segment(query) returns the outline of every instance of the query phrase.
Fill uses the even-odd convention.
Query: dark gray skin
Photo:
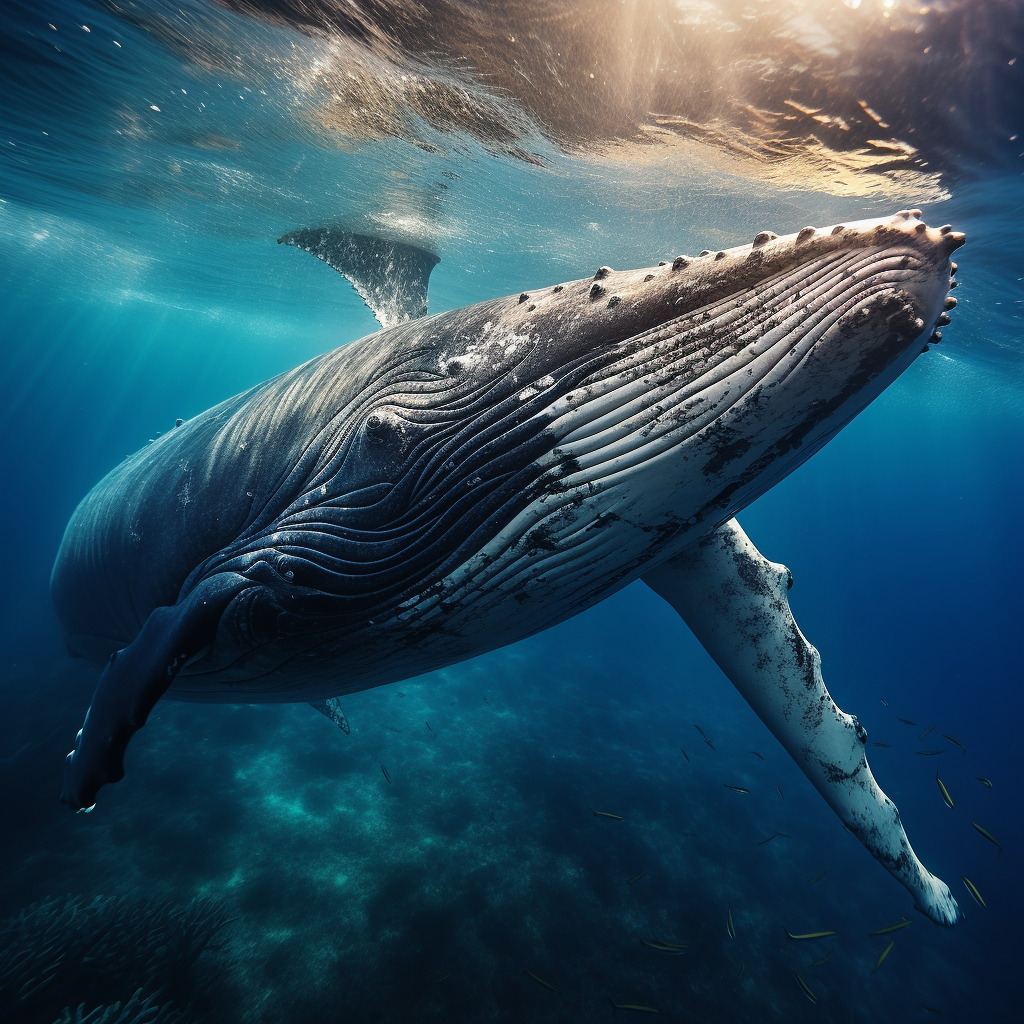
[[[125,747],[160,697],[217,702],[315,702],[435,669],[512,642],[578,613],[674,556],[721,524],[810,456],[910,363],[941,318],[952,253],[964,236],[928,228],[905,212],[890,220],[780,238],[764,233],[752,245],[638,271],[599,270],[593,278],[494,300],[393,327],[319,357],[181,425],[116,468],[82,502],[69,525],[53,571],[51,591],[71,651],[107,664],[66,771],[63,802],[89,809],[102,785],[122,778]]]

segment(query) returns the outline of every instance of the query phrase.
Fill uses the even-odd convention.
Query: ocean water
[[[1019,112],[1018,5],[952,5],[991,45],[971,50],[995,93],[958,150],[941,125],[923,125],[912,160],[867,163],[807,132],[780,163],[711,137],[710,130],[657,138],[570,117],[578,89],[560,98],[559,120],[527,89],[520,95],[439,50],[379,42],[414,7],[366,8],[378,34],[311,27],[296,4],[9,2],[3,6],[0,112],[0,551],[0,796],[0,1020],[41,1022],[149,996],[104,1021],[593,1021],[636,1003],[677,1021],[794,1021],[1013,1020],[1017,1014],[1024,827],[1020,794],[1022,551],[1018,539],[1024,484],[1024,186],[1012,120]],[[819,453],[740,516],[757,547],[795,573],[790,602],[838,704],[868,727],[870,764],[924,863],[950,885],[966,917],[948,931],[932,925],[844,827],[666,604],[638,582],[574,619],[512,646],[438,672],[343,698],[349,735],[306,705],[195,705],[161,701],[128,750],[126,779],[103,790],[95,813],[76,816],[59,803],[64,758],[87,710],[99,670],[67,655],[48,594],[49,573],[68,518],[91,485],[160,432],[277,373],[377,329],[371,313],[339,274],[276,239],[287,230],[330,223],[428,246],[442,258],[429,282],[432,313],[589,274],[598,266],[639,267],[682,253],[745,243],[762,228],[785,232],[912,207],[965,233],[957,308],[942,340]],[[739,5],[652,4],[659,18],[723,40]],[[864,2],[827,15],[879,20],[908,6]],[[623,68],[602,61],[601,36],[586,52],[613,86]],[[807,39],[814,4],[790,4]],[[825,940],[793,943],[784,932],[836,931]],[[934,782],[937,765],[956,807],[947,809]],[[499,14],[484,4],[464,6],[481,23]],[[891,123],[912,131],[914,110],[899,109]],[[817,42],[817,69],[841,58]],[[906,918],[911,925],[887,937],[868,934]],[[417,99],[410,80],[430,86],[433,106]],[[987,905],[975,904],[960,877],[972,879]],[[677,957],[640,941],[686,945]]]

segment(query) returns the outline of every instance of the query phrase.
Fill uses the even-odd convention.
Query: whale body
[[[112,471],[83,500],[69,523],[53,570],[51,592],[70,651],[106,665],[65,772],[64,802],[88,810],[103,784],[121,779],[127,743],[159,698],[219,702],[320,702],[452,664],[518,640],[567,619],[641,577],[672,604],[852,831],[914,895],[919,909],[946,925],[959,914],[947,887],[921,865],[866,763],[864,728],[835,707],[821,678],[819,658],[788,614],[788,571],[762,558],[733,517],[807,459],[902,372],[949,321],[954,252],[964,235],[926,226],[916,210],[894,216],[779,236],[763,231],[748,245],[621,273],[602,266],[593,276],[398,324],[319,357],[177,426]]]

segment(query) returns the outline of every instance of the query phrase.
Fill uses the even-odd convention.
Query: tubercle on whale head
[[[683,521],[710,524],[729,518],[806,460],[873,400],[915,360],[927,340],[937,341],[953,303],[948,294],[955,266],[948,257],[965,242],[962,233],[928,227],[914,210],[887,217],[801,230],[782,236],[760,231],[749,244],[630,271],[601,270],[593,276],[538,295],[537,309],[520,325],[515,308],[503,310],[505,324],[539,339],[550,338],[537,371],[561,379],[552,363],[570,351],[579,359],[589,354],[606,361],[562,399],[553,400],[550,433],[555,446],[579,456],[581,471],[570,475],[573,483],[603,458],[600,437],[614,440],[616,457],[639,458],[648,437],[687,453],[678,472],[690,480],[697,469],[708,490],[698,508],[681,503],[673,509]],[[630,402],[617,411],[618,394],[629,394]]]
[[[870,218],[817,228],[809,225],[792,234],[780,235],[768,230],[759,232],[749,244],[714,251],[706,249],[696,256],[681,255],[652,267],[618,272],[604,265],[590,278],[569,282],[535,295],[528,310],[520,308],[517,315],[529,320],[535,312],[540,316],[555,302],[563,311],[566,304],[579,303],[580,313],[592,317],[599,308],[617,309],[608,316],[607,326],[613,329],[615,320],[638,319],[648,326],[682,315],[733,292],[752,287],[772,276],[850,251],[904,247],[927,266],[937,267],[949,260],[950,255],[965,242],[965,235],[947,226],[929,228],[921,218],[921,210],[902,210],[889,218]],[[952,276],[957,266],[952,262],[948,290],[957,286]],[[617,295],[617,301],[608,306],[606,296]],[[927,326],[935,326],[930,317],[924,317]]]

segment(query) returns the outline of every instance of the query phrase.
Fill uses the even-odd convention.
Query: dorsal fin
[[[428,281],[431,271],[441,259],[430,251],[407,244],[372,236],[357,234],[336,228],[325,227],[301,229],[289,232],[277,239],[278,243],[296,246],[316,256],[347,278],[383,327],[388,327],[426,314]]]

